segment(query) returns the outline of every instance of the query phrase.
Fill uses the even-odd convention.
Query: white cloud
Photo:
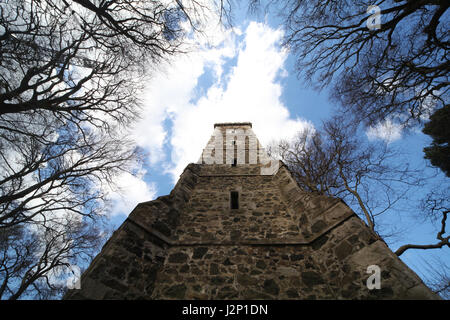
[[[124,173],[117,177],[115,181],[119,189],[115,190],[109,190],[108,199],[111,200],[111,210],[108,211],[111,216],[119,214],[124,214],[128,215],[138,203],[149,201],[154,199],[156,195],[157,189],[155,183],[147,183],[142,179],[146,172],[145,170],[141,170],[138,174],[132,175],[128,173]]]
[[[302,119],[291,119],[287,108],[281,101],[282,88],[279,79],[287,76],[284,64],[288,53],[278,45],[283,33],[262,23],[250,22],[244,33],[239,30],[235,33],[229,30],[223,31],[222,36],[215,35],[215,40],[218,45],[213,47],[205,46],[200,51],[180,57],[174,61],[164,74],[158,75],[152,79],[145,97],[146,107],[144,120],[137,126],[134,132],[137,142],[152,153],[151,160],[153,164],[159,161],[172,161],[168,169],[175,182],[187,164],[197,161],[213,130],[213,124],[219,122],[237,122],[248,121],[253,123],[253,129],[263,145],[267,145],[271,140],[292,137],[303,128],[313,125]],[[204,83],[199,83],[199,78],[207,71],[214,81],[210,88],[201,88]],[[171,132],[170,136],[163,124],[166,119],[170,119]],[[167,143],[171,150],[171,155],[164,155],[163,145]],[[225,62],[235,62],[235,66],[231,68]],[[198,99],[198,92],[203,93]]]
[[[402,127],[399,125],[394,123],[390,120],[386,120],[379,123],[375,126],[370,126],[366,133],[366,134],[370,141],[371,140],[380,139],[385,141],[386,143],[390,143],[394,141],[399,140],[402,136]]]

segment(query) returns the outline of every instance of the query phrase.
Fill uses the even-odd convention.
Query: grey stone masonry
[[[138,205],[106,244],[81,278],[81,289],[68,291],[64,299],[439,299],[416,274],[401,261],[374,232],[341,200],[312,194],[300,189],[287,167],[281,162],[267,162],[268,157],[254,135],[251,123],[215,124],[215,132],[197,163],[188,165],[170,194]],[[367,282],[372,274],[367,272],[368,266],[379,266],[380,289],[368,289]],[[231,209],[231,191],[238,193],[238,209]],[[268,165],[275,169],[271,174],[260,174]]]

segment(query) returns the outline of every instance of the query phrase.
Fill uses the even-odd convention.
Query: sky
[[[146,164],[138,169],[137,176],[123,175],[117,180],[123,192],[112,194],[112,223],[118,227],[138,203],[151,200],[169,193],[187,164],[197,161],[213,131],[213,124],[220,122],[251,122],[255,133],[261,143],[266,146],[273,141],[292,137],[301,129],[318,127],[322,121],[329,117],[335,107],[329,102],[327,90],[318,92],[306,86],[302,79],[298,79],[294,67],[295,57],[280,45],[284,31],[278,27],[278,21],[272,16],[250,16],[243,10],[235,12],[234,29],[219,28],[215,25],[210,25],[206,36],[191,39],[199,47],[188,54],[177,56],[154,73],[148,83],[142,97],[143,107],[141,119],[132,129],[132,134],[138,146],[148,153]],[[393,250],[406,243],[434,243],[438,224],[423,219],[411,218],[411,212],[403,212],[384,218],[383,223],[397,226],[402,233],[388,243]],[[365,132],[368,139],[382,139],[389,143],[400,145],[409,152],[411,162],[423,163],[422,148],[431,141],[426,136],[417,131],[406,133],[386,121]],[[419,274],[424,273],[424,261],[429,261],[437,257],[450,264],[449,249],[439,249],[432,251],[409,250],[402,256],[403,260]]]

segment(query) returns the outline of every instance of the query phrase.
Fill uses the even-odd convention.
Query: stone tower
[[[188,165],[170,194],[138,205],[106,244],[81,278],[81,289],[68,291],[64,299],[395,299],[399,298],[426,299],[437,298],[415,273],[406,266],[365,224],[341,199],[313,195],[300,189],[287,167],[282,162],[270,160],[254,135],[251,123],[224,123],[214,125],[214,133],[203,152],[198,163]],[[374,284],[378,276],[380,288],[369,289],[367,283]]]

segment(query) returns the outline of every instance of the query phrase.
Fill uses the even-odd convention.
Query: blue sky
[[[197,161],[213,130],[213,124],[217,122],[252,121],[254,132],[264,146],[277,139],[291,137],[301,129],[320,126],[321,121],[329,117],[334,107],[329,103],[327,91],[318,92],[306,86],[303,80],[297,78],[294,66],[295,58],[279,45],[284,31],[278,28],[277,21],[273,16],[248,16],[245,8],[235,14],[234,29],[221,29],[214,24],[209,26],[206,36],[193,38],[189,46],[191,53],[176,57],[168,64],[153,70],[142,97],[143,105],[142,119],[132,130],[136,143],[149,154],[146,166],[137,168],[138,176],[125,175],[119,178],[118,183],[122,188],[122,193],[113,192],[112,223],[119,226],[135,206],[140,202],[148,201],[170,192],[182,171],[188,163]],[[396,226],[402,231],[398,237],[389,240],[389,244],[393,250],[406,243],[434,243],[438,225],[425,220],[411,217],[421,216],[419,211],[386,213],[382,218],[382,224]],[[422,149],[431,140],[417,131],[406,133],[397,128],[382,126],[368,135],[373,139],[382,138],[402,147],[409,155],[410,161],[424,165]],[[425,251],[409,250],[401,257],[419,274],[424,271],[423,262],[438,257],[450,264],[449,248]]]

